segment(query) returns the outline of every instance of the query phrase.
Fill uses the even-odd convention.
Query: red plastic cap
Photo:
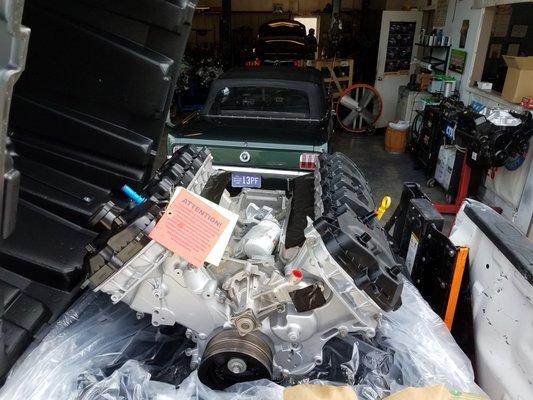
[[[293,269],[292,272],[292,276],[297,279],[300,280],[303,278],[303,274],[301,270],[297,269]]]

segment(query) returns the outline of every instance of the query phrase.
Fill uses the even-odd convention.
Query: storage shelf
[[[418,43],[416,43],[414,44],[421,47],[438,48],[449,48],[452,46],[450,45],[430,45]]]
[[[450,49],[451,47],[450,45],[446,46],[438,45],[439,46],[431,45],[424,45],[419,43],[415,43],[423,49],[424,49],[423,54],[427,54],[421,57],[421,61],[429,63],[434,70],[441,73],[445,74],[447,69]],[[439,51],[440,49],[445,50],[445,54],[443,58],[434,56],[434,51]]]
[[[444,60],[434,57],[428,56],[430,57],[424,57],[423,56],[422,61],[428,62],[433,65],[440,65],[446,63],[446,60]]]

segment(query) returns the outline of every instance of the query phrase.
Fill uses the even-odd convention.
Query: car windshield
[[[259,117],[282,118],[297,118],[306,119],[310,117],[310,110],[308,94],[304,91],[290,88],[247,86],[245,87],[224,87],[217,92],[214,102],[209,112],[209,115],[222,116],[242,116]]]
[[[278,36],[297,36],[304,37],[306,34],[305,27],[297,23],[288,21],[278,21],[267,24],[260,27],[259,32],[259,37]]]

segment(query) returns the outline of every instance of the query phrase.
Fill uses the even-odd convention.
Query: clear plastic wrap
[[[195,372],[191,372],[185,350],[193,345],[187,340],[182,327],[156,328],[151,325],[149,318],[139,318],[124,304],[112,305],[106,296],[87,292],[55,325],[41,343],[28,352],[13,369],[0,393],[0,399],[19,400],[77,399],[88,400],[143,400],[196,399],[222,400],[233,399],[263,399],[274,400],[283,398],[283,386],[298,383],[290,381],[274,383],[266,380],[235,385],[225,392],[212,391],[200,383]],[[402,296],[403,305],[399,310],[385,315],[375,338],[366,341],[350,335],[330,341],[324,350],[323,365],[300,382],[323,383],[337,382],[354,386],[361,400],[378,400],[407,386],[425,386],[442,383],[450,388],[473,392],[481,392],[474,382],[471,363],[457,345],[439,317],[434,314],[415,288],[406,282]]]

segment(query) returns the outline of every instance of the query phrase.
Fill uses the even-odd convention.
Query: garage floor
[[[440,187],[428,188],[426,184],[427,179],[423,171],[415,168],[415,164],[410,154],[389,154],[384,149],[384,135],[376,133],[375,135],[350,135],[339,132],[332,140],[333,150],[343,152],[355,161],[365,175],[373,191],[375,200],[379,203],[384,196],[389,196],[393,199],[391,206],[383,218],[387,221],[400,200],[404,182],[414,182],[419,183],[423,192],[434,202],[445,202],[445,193]]]

